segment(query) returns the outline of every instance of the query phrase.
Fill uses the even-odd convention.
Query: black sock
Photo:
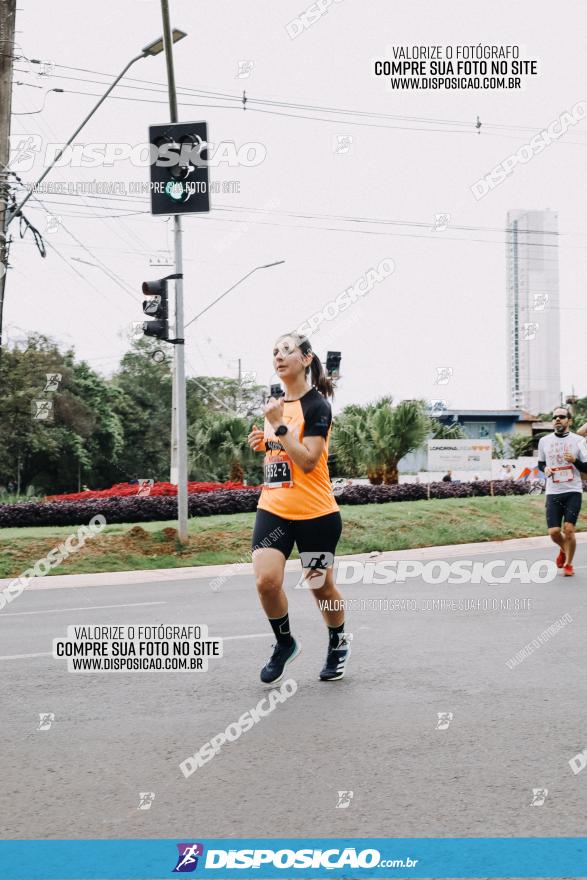
[[[278,643],[281,645],[288,646],[292,644],[293,640],[290,631],[289,616],[287,612],[283,617],[273,619],[269,617],[269,622],[272,628]]]
[[[334,627],[328,626],[329,636],[329,648],[337,648],[339,644],[339,635],[344,634],[344,620],[343,623],[338,626]]]

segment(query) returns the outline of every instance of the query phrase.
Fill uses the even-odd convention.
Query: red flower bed
[[[93,490],[76,493],[46,496],[44,501],[81,501],[93,499],[117,497],[128,497],[138,495],[141,488],[141,495],[158,496],[175,496],[178,488],[173,484],[162,482],[156,482],[152,487],[143,487],[138,484],[121,483],[113,485],[111,488],[103,490]],[[195,494],[211,492],[222,490],[251,489],[259,488],[254,486],[246,486],[238,482],[228,481],[224,483],[206,482],[188,482],[188,494]]]

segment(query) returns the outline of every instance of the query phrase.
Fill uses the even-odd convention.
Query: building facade
[[[560,324],[558,258],[558,216],[556,212],[549,210],[513,210],[508,212],[506,234],[507,309],[508,405],[512,408],[539,414],[553,409],[561,400],[560,359]]]

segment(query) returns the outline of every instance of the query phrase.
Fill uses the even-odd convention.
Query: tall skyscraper
[[[558,216],[556,212],[548,210],[513,210],[508,212],[506,233],[507,261],[507,316],[508,392],[509,406],[536,414],[549,411],[561,401],[560,361],[560,328],[558,262]]]

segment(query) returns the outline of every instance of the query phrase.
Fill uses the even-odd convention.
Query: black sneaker
[[[351,648],[349,642],[343,639],[339,643],[338,648],[329,647],[325,664],[320,674],[320,680],[325,681],[334,681],[340,679],[344,676],[346,665],[351,652]]]
[[[301,644],[294,639],[290,645],[281,645],[278,643],[274,645],[273,654],[261,671],[260,676],[262,682],[268,684],[273,684],[278,682],[282,678],[287,664],[291,662],[297,657],[301,650]]]

